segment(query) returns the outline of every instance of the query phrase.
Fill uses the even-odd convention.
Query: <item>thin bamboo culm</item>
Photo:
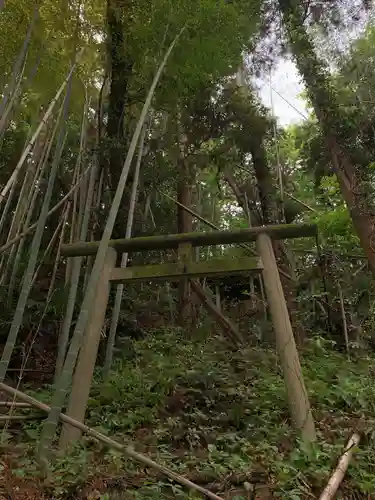
[[[115,343],[115,338],[120,314],[124,285],[120,283],[117,287],[114,306],[112,312],[111,324],[107,342],[107,345],[103,371],[104,379],[108,379],[113,358],[113,354]],[[131,238],[136,201],[137,199],[140,169],[143,153],[146,128],[145,126],[140,137],[139,151],[134,176],[129,206],[129,210],[125,236],[125,238]],[[121,260],[121,267],[127,267],[128,257],[128,253],[123,253]]]

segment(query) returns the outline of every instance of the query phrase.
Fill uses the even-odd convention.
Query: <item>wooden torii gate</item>
[[[87,377],[88,365],[92,375],[94,369],[109,296],[111,283],[127,283],[140,281],[181,280],[203,277],[214,277],[241,274],[262,273],[267,298],[275,333],[277,350],[284,376],[292,422],[295,428],[301,432],[303,438],[310,441],[315,439],[315,429],[307,393],[304,383],[298,354],[283,290],[272,245],[272,240],[307,237],[317,237],[317,226],[312,224],[291,224],[256,227],[230,231],[217,231],[168,235],[111,240],[92,307],[84,344],[81,349],[74,377],[81,382],[73,385],[67,413],[72,418],[83,423],[88,401],[92,377]],[[245,243],[256,241],[258,257],[215,258],[204,262],[194,262],[191,257],[191,247]],[[124,268],[116,267],[117,254],[155,250],[178,249],[178,260],[173,263],[146,265]],[[65,257],[78,257],[96,255],[100,242],[78,242],[61,246],[61,255]],[[70,441],[80,438],[80,431],[72,426],[68,432]]]

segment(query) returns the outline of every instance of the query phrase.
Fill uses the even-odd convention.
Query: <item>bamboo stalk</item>
[[[6,130],[9,124],[10,120],[10,114],[13,109],[15,101],[19,97],[22,81],[25,68],[25,63],[24,63],[17,82],[16,87],[11,98],[9,103],[1,116],[0,121],[0,142],[2,143],[4,136]]]
[[[57,211],[72,195],[75,191],[81,184],[85,178],[91,167],[90,165],[83,174],[79,180],[68,192],[48,213],[47,218]],[[12,246],[19,241],[24,237],[33,232],[37,228],[38,222],[37,220],[36,222],[27,228],[20,234],[0,247],[0,255],[2,254]]]
[[[44,370],[31,368],[8,368],[7,372],[23,372],[28,371],[26,372],[44,373],[49,373],[49,371],[48,370]]]
[[[60,260],[61,250],[61,246],[63,242],[67,221],[70,209],[70,202],[67,202],[67,204],[63,218],[63,222],[60,235],[55,261],[51,278],[49,289],[47,294],[46,303],[50,302],[54,289],[57,271]]]
[[[82,257],[73,260],[73,262],[69,279],[69,288],[68,297],[65,314],[58,342],[58,350],[55,371],[55,381],[57,382],[63,367],[69,340],[71,325],[73,317],[81,271]],[[97,176],[98,164],[97,160],[94,158],[95,165],[91,172],[88,188],[80,230],[80,239],[85,241],[87,233],[91,211],[95,182]]]
[[[20,201],[29,203],[29,199],[33,196],[32,190],[28,189],[26,197],[25,198],[24,188],[25,182],[28,175],[28,167],[26,170],[26,175],[22,184],[21,190],[18,194],[18,199],[9,226],[5,244],[10,240],[17,236],[21,230],[24,217],[19,218]],[[1,284],[4,285],[8,283],[8,276],[16,258],[17,247],[13,247],[7,259],[3,258],[3,261],[7,264],[2,265]],[[12,204],[14,195],[18,184],[18,179],[13,183],[9,193],[7,199],[0,223],[1,227],[2,227],[6,224],[7,220],[8,211]],[[39,172],[40,164],[38,161],[37,172]],[[11,294],[8,287],[8,298]],[[31,210],[26,211],[26,217]],[[29,139],[28,137],[25,144],[27,145]],[[16,219],[18,219],[18,223],[16,223]],[[34,186],[35,182],[33,182]]]
[[[251,216],[250,208],[248,198],[245,190],[244,196],[245,194],[245,200],[246,214],[248,221],[248,225],[250,229],[252,227]],[[253,297],[255,293],[254,279],[251,275],[249,278],[249,289],[251,297]]]
[[[119,284],[116,291],[115,302],[112,312],[111,324],[107,342],[105,358],[103,370],[103,374],[105,381],[109,376],[113,358],[113,353],[115,345],[115,339],[121,308],[124,286],[123,284]],[[138,187],[140,170],[143,153],[145,136],[146,134],[146,128],[144,126],[140,139],[139,149],[134,176],[129,206],[128,218],[126,227],[125,238],[131,238],[132,232],[135,208],[138,192]],[[128,253],[126,252],[122,254],[121,261],[121,268],[126,268],[128,261]]]
[[[45,114],[36,130],[22,154],[15,168],[8,181],[1,191],[0,194],[0,206],[3,201],[10,188],[17,177],[20,169],[33,147],[40,133],[44,127],[52,113],[54,107],[58,101],[62,94],[66,86],[70,80],[78,61],[83,53],[83,49],[82,49],[71,68],[68,75],[60,87],[54,98],[52,100]]]
[[[194,211],[177,200],[170,196],[164,192],[158,190],[161,195],[162,193],[162,195],[170,200],[178,206],[182,208],[188,213],[194,217],[198,219],[198,221],[202,222],[213,229],[220,230],[220,228],[216,225],[207,219],[206,219]]]
[[[3,116],[6,107],[9,99],[16,93],[17,80],[21,81],[25,65],[26,58],[29,47],[32,34],[35,24],[39,15],[39,10],[38,5],[36,2],[34,9],[33,15],[30,23],[28,29],[27,33],[20,51],[13,67],[12,76],[10,83],[7,87],[3,93],[3,97],[0,104],[0,116]],[[8,109],[12,106],[8,105]]]
[[[17,421],[40,420],[38,419],[45,418],[45,416],[37,415],[0,415],[0,422]]]
[[[359,445],[360,439],[360,433],[354,433],[348,442],[345,450],[340,459],[338,464],[329,481],[327,485],[318,500],[331,500],[335,498],[335,495],[345,475],[349,465],[351,459],[354,452],[354,448]]]
[[[28,227],[32,218],[37,202],[39,191],[36,184],[43,178],[48,162],[48,160],[61,117],[63,111],[63,107],[61,107],[56,123],[51,132],[50,137],[46,140],[38,160],[38,164],[35,170],[31,186],[27,186],[30,194],[29,199],[25,204],[23,199],[25,195],[21,194],[25,187],[25,183],[23,184],[19,201],[23,200],[22,217],[18,217],[18,221],[15,225],[15,232],[12,228],[15,222],[15,218],[19,207],[17,206],[15,214],[8,236],[7,242],[15,239],[24,229]],[[11,302],[13,296],[18,268],[22,257],[23,248],[26,243],[26,238],[21,238],[18,246],[14,244],[10,250],[7,264],[2,274],[2,283],[8,284],[8,300]],[[8,275],[12,265],[12,272],[8,281]]]
[[[43,178],[48,162],[48,160],[55,136],[56,135],[63,111],[63,107],[61,107],[56,123],[52,130],[51,134],[49,138],[42,149],[37,166],[35,170],[31,185],[30,187],[29,185],[30,195],[29,199],[23,209],[23,213],[22,218],[16,226],[17,232],[16,237],[23,231],[21,230],[28,227],[35,209],[39,192],[36,184]],[[8,269],[13,262],[13,267],[8,286],[8,299],[10,303],[13,297],[17,274],[17,273],[22,256],[23,249],[26,242],[26,238],[21,238],[18,246],[16,245],[11,248],[7,266],[2,274],[2,283],[7,283]],[[12,231],[10,231],[8,237],[8,241],[16,238],[12,237]],[[21,229],[21,224],[25,216],[22,228]],[[63,142],[65,143],[66,136]],[[22,188],[23,190],[25,183]]]
[[[120,451],[137,461],[160,472],[171,479],[192,490],[198,491],[207,497],[213,500],[224,500],[224,499],[167,468],[161,465],[144,455],[136,452],[131,445],[126,446],[83,424],[60,412],[59,418],[64,422],[77,428],[84,433],[106,444],[111,447]],[[49,413],[51,409],[48,405],[44,404],[20,391],[13,388],[3,383],[0,383],[0,389],[9,394],[45,412]]]
[[[11,408],[15,407],[20,408],[29,408],[33,406],[29,404],[31,403],[20,402],[10,401],[0,401],[0,407],[11,407]]]
[[[192,279],[190,282],[192,290],[197,296],[200,300],[203,306],[216,320],[220,326],[223,331],[225,337],[230,339],[231,342],[236,346],[243,344],[243,340],[241,334],[233,323],[225,316],[224,316],[198,282]]]
[[[42,256],[39,261],[39,263],[36,269],[35,269],[33,277],[31,283],[31,288],[35,287],[34,286],[39,273],[45,260],[52,250],[57,240],[65,219],[65,213],[64,216],[59,222]]]
[[[84,196],[81,190],[75,190],[73,197],[73,206],[71,214],[71,228],[69,242],[72,243],[74,239],[79,239],[80,235],[80,230],[83,218],[83,214],[85,209],[85,201]],[[72,185],[75,184],[80,174],[83,153],[86,147],[86,119],[88,103],[86,99],[85,102],[82,119],[79,151],[74,170]],[[65,281],[66,287],[69,284],[72,271],[72,264],[71,260],[68,260],[66,266]],[[80,199],[79,210],[78,209],[78,195]]]
[[[95,192],[93,196],[93,212],[99,213],[101,201],[104,193],[103,184],[104,186],[104,169],[101,169],[100,175],[97,184]],[[86,260],[85,271],[83,283],[83,290],[85,294],[86,292],[87,286],[93,265],[93,256],[88,256]],[[94,221],[91,228],[89,237],[91,241],[95,240],[94,236],[97,228],[97,221]]]
[[[167,51],[155,75],[145,101],[131,141],[111,207],[98,249],[77,320],[61,374],[55,388],[51,403],[52,409],[44,423],[38,452],[38,456],[43,465],[47,465],[45,460],[46,452],[51,446],[58,424],[60,415],[73,374],[77,358],[88,322],[91,306],[93,302],[103,267],[106,258],[111,236],[122,199],[131,164],[140,135],[152,101],[155,90],[168,59],[174,47],[185,29],[185,26],[174,39]]]
[[[317,210],[298,199],[289,193],[285,191],[284,190],[284,194],[285,194],[289,197],[294,201],[300,204],[309,210],[315,213],[318,213]]]
[[[62,117],[61,127],[59,133],[52,163],[49,174],[48,183],[38,220],[37,227],[33,240],[29,259],[23,277],[22,284],[14,316],[10,328],[7,340],[2,355],[0,362],[0,380],[3,381],[13,352],[22,323],[28,298],[30,293],[32,280],[37,262],[38,255],[44,231],[55,180],[62,155],[65,135],[65,129],[68,113],[68,104],[70,100],[71,92],[71,78],[69,78],[69,82],[64,100],[64,111]]]
[[[6,224],[8,213],[12,203],[13,199],[13,197],[17,183],[13,183],[10,191],[3,211],[0,220],[0,237],[1,237],[3,233],[3,229]]]
[[[350,359],[350,351],[349,344],[348,329],[345,310],[344,299],[342,289],[340,283],[338,283],[337,286],[339,294],[340,309],[343,327],[343,331],[346,349],[348,359]]]

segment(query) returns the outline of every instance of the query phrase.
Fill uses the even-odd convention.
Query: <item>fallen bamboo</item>
[[[29,408],[32,406],[28,403],[11,401],[0,401],[0,407],[10,407],[25,408]]]
[[[223,498],[192,482],[169,469],[157,463],[144,455],[137,452],[130,446],[125,446],[97,431],[61,413],[60,416],[60,420],[79,429],[88,435],[106,444],[111,447],[120,451],[134,459],[162,473],[166,476],[192,490],[197,491],[209,498],[213,500],[224,500]],[[22,392],[3,383],[0,383],[0,389],[23,401],[28,403],[34,407],[47,412],[51,411],[51,407],[29,396]]]
[[[347,470],[355,448],[359,444],[360,438],[360,433],[354,433],[348,442],[345,451],[341,457],[337,466],[328,483],[326,487],[319,498],[319,500],[331,500],[334,498],[337,491],[344,477]]]
[[[199,283],[193,280],[190,281],[193,292],[197,295],[201,302],[203,306],[216,320],[226,336],[229,337],[235,346],[241,345],[243,342],[242,336],[236,326],[225,316],[221,312],[203,289]]]
[[[14,421],[19,421],[34,420],[38,420],[46,417],[39,415],[0,415],[0,424],[1,422]]]

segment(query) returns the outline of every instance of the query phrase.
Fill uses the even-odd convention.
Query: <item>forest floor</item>
[[[318,429],[318,444],[308,450],[298,443],[290,428],[283,381],[275,354],[270,350],[253,347],[231,355],[218,338],[205,339],[202,331],[197,339],[186,340],[180,330],[163,330],[149,331],[145,339],[127,343],[126,358],[117,360],[111,379],[103,385],[98,372],[90,403],[87,421],[89,425],[122,442],[132,440],[137,450],[229,500],[285,498],[290,500],[316,498],[324,487],[349,437],[358,427],[365,432],[337,499],[375,499],[375,383],[375,358],[357,356],[356,360],[348,361],[345,356],[330,349],[317,337],[303,353],[303,367]],[[38,480],[38,469],[34,456],[40,423],[27,423],[17,430],[8,430],[5,435],[8,440],[0,459],[1,473],[5,479],[3,497],[10,500],[63,499],[93,500],[199,498],[151,470],[85,437],[69,455],[57,460],[48,481]],[[40,399],[48,401],[50,392],[46,389],[35,393]]]

